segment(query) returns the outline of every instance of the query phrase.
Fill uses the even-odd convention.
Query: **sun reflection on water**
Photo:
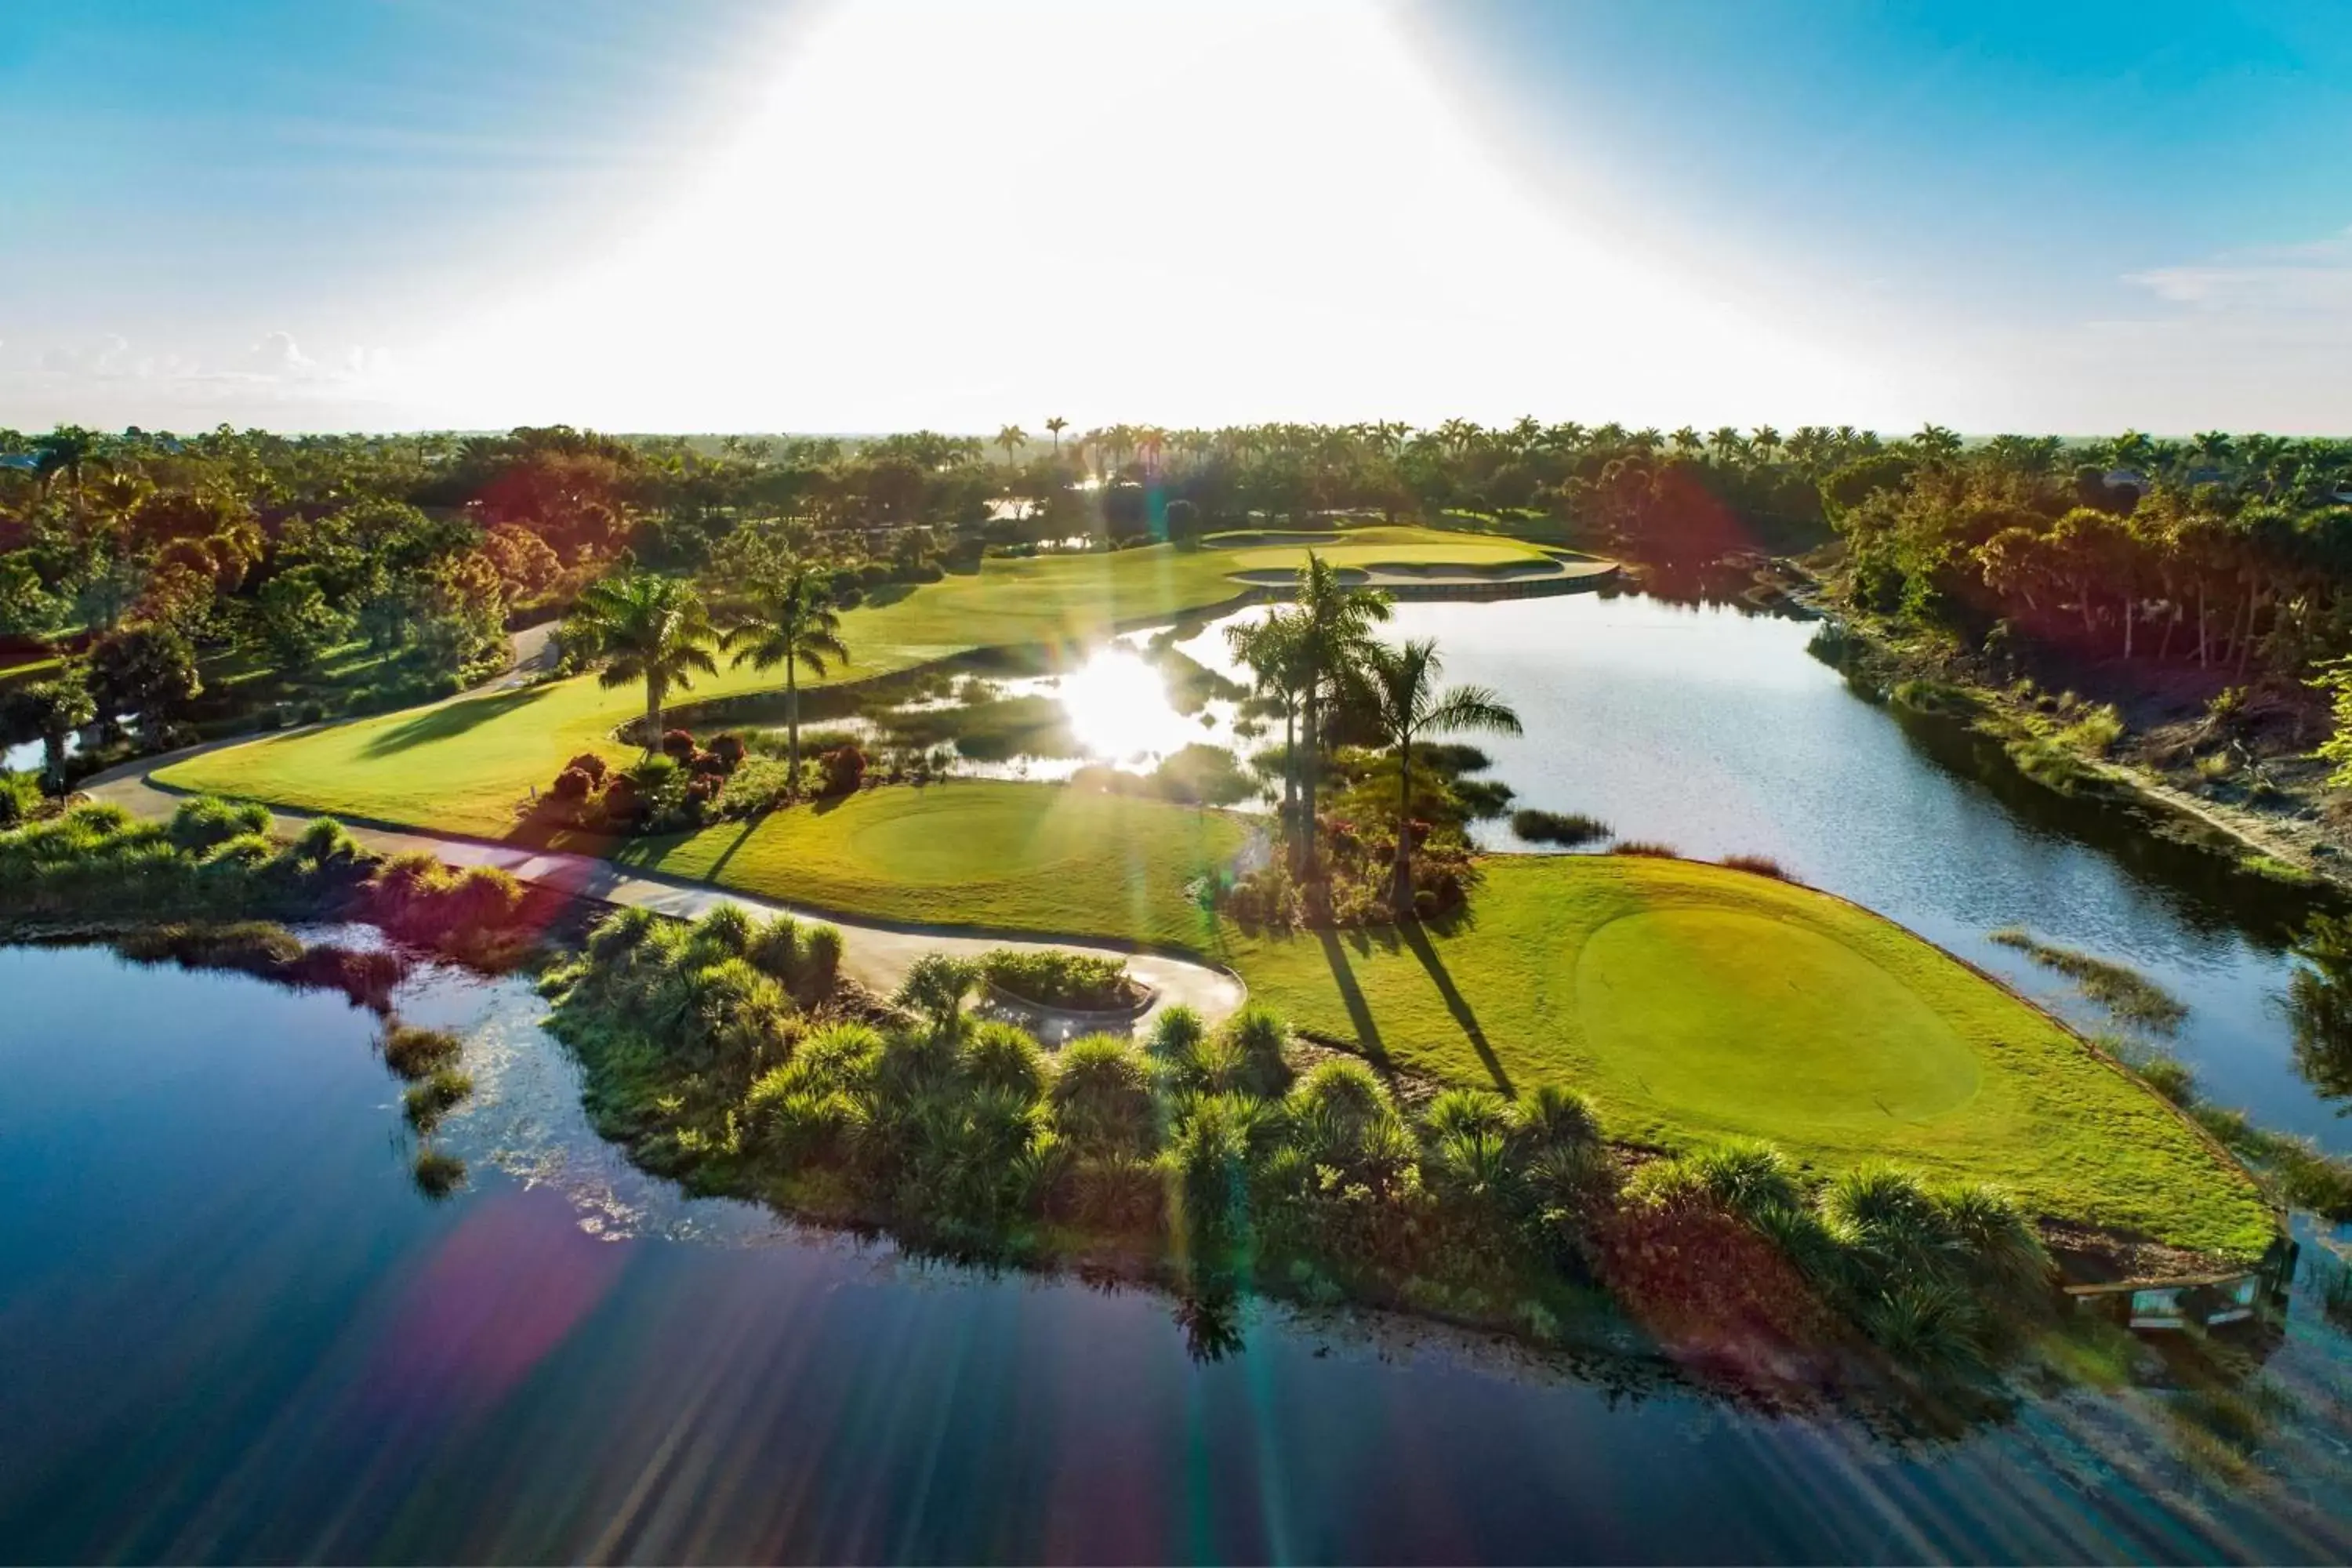
[[[1171,706],[1162,672],[1129,647],[1113,644],[1096,652],[1081,666],[1060,679],[1056,692],[1075,740],[1090,756],[1112,763],[1130,763],[1164,756],[1197,738],[1198,725]]]

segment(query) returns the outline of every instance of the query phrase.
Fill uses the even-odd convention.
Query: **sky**
[[[1509,419],[2045,431],[2352,433],[2352,32],[2342,0],[1906,4],[1894,0],[0,0],[0,427],[480,428],[555,421],[619,430],[854,431],[1114,423]]]

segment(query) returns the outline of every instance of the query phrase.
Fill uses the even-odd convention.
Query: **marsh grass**
[[[1724,857],[1719,863],[1728,868],[1793,883],[1800,880],[1776,859],[1768,856],[1747,854],[1736,854]]]
[[[426,1079],[438,1069],[453,1065],[462,1052],[459,1038],[448,1031],[394,1023],[386,1027],[380,1045],[386,1065],[400,1078],[413,1081]]]
[[[1610,838],[1612,831],[1608,825],[1594,817],[1580,813],[1557,813],[1535,809],[1522,809],[1511,814],[1510,824],[1514,835],[1524,842],[1546,844],[1560,847],[1575,847]]]
[[[1679,851],[1673,847],[1657,841],[1635,840],[1619,840],[1610,847],[1608,853],[1613,855],[1671,859],[1680,858]]]
[[[1990,940],[2021,952],[2036,963],[2069,977],[2083,994],[2124,1025],[2166,1037],[2178,1033],[2189,1009],[2158,984],[2130,968],[2070,948],[2040,942],[2022,928],[2013,927],[1990,931]]]
[[[473,1093],[474,1085],[470,1076],[446,1065],[436,1069],[406,1090],[404,1096],[404,1112],[410,1124],[420,1132],[429,1132],[455,1108]]]
[[[2212,1138],[2263,1175],[2280,1201],[2336,1222],[2352,1220],[2352,1160],[2326,1153],[2313,1141],[2260,1128],[2242,1110],[2212,1105],[2200,1097],[2190,1068],[2169,1056],[2127,1052],[2127,1064],[2149,1087],[2180,1108]]]
[[[438,1201],[453,1195],[467,1181],[467,1166],[461,1159],[426,1145],[419,1149],[411,1163],[412,1178],[419,1192],[430,1199]]]

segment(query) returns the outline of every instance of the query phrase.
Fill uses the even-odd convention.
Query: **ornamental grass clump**
[[[404,1110],[410,1125],[421,1132],[428,1132],[437,1126],[446,1113],[473,1093],[474,1084],[469,1076],[451,1067],[438,1068],[406,1090],[404,1096]]]
[[[394,1023],[385,1028],[380,1047],[387,1066],[403,1079],[418,1080],[457,1062],[462,1049],[458,1038],[448,1031]]]

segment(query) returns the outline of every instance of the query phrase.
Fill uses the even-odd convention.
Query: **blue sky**
[[[1515,416],[2022,428],[2352,428],[2352,22],[2341,5],[1685,3],[1226,3],[671,0],[242,0],[44,4],[19,6],[0,38],[0,142],[18,152],[0,189],[0,425],[430,426],[563,418],[636,428],[992,426],[999,421]]]

